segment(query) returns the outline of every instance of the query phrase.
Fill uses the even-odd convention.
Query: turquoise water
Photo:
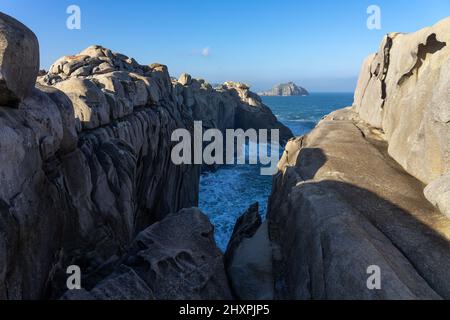
[[[260,176],[260,167],[256,165],[234,165],[232,166],[225,166],[215,172],[203,174],[200,183],[199,207],[208,215],[215,227],[215,236],[220,249],[225,249],[232,232],[236,220],[253,202],[260,202],[260,212],[264,218],[266,212],[268,199],[272,186],[272,176]],[[314,93],[306,97],[263,97],[264,103],[269,106],[280,121],[290,128],[296,136],[304,135],[314,128],[321,118],[333,111],[351,105],[353,100],[353,93]]]

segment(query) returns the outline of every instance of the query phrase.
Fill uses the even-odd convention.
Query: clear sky
[[[126,1],[108,0],[0,0],[0,11],[11,15],[31,28],[39,38],[41,49],[41,66],[47,69],[59,56],[75,54],[91,44],[99,44],[132,57],[142,64],[158,62],[168,65],[171,75],[176,76],[183,72],[187,72],[198,78],[203,78],[213,83],[234,80],[251,84],[254,90],[266,89],[279,82],[294,81],[312,91],[353,91],[362,60],[370,53],[376,51],[384,34],[393,31],[410,32],[432,24],[445,17],[450,15],[450,0],[283,0],[130,0]],[[81,30],[70,30],[66,28],[67,7],[74,4],[81,8]],[[366,26],[368,5],[377,4],[381,9],[381,30],[369,30]]]

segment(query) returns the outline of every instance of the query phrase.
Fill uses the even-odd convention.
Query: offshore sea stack
[[[275,179],[268,212],[269,235],[272,242],[275,298],[282,299],[450,299],[450,177],[450,17],[433,26],[411,34],[391,33],[384,38],[379,51],[366,59],[362,68],[353,106],[330,114],[309,134],[290,141],[279,165],[279,172]],[[377,270],[381,272],[380,283],[373,288],[370,278]]]
[[[205,127],[224,129],[251,126],[243,121],[242,113],[252,112],[263,127],[281,129],[285,141],[293,135],[247,87],[231,83],[224,84],[220,89],[214,89],[204,81],[184,75],[178,80],[170,77],[167,67],[160,64],[140,65],[133,59],[100,46],[92,46],[76,55],[63,57],[54,63],[48,72],[36,78],[39,66],[39,52],[36,37],[29,29],[11,17],[0,13],[0,299],[30,299],[59,298],[66,292],[67,266],[77,265],[81,268],[84,298],[109,298],[111,292],[124,285],[122,298],[130,298],[126,290],[133,285],[142,289],[140,297],[153,298],[229,298],[230,294],[221,255],[212,239],[212,228],[207,218],[195,209],[177,214],[180,210],[197,206],[200,170],[198,165],[174,165],[170,158],[172,146],[171,135],[175,129],[183,128],[193,130],[193,120],[202,120]],[[175,290],[171,284],[188,275],[191,279]],[[128,286],[122,280],[131,277]],[[161,271],[154,277],[154,270]]]
[[[259,93],[260,96],[308,96],[309,92],[304,88],[296,85],[296,84],[292,82],[288,82],[288,83],[279,84],[273,87],[271,90]]]

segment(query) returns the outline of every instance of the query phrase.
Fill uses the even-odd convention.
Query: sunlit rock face
[[[392,33],[385,37],[378,52],[370,57],[364,62],[355,95],[354,107],[363,120],[374,126],[383,130],[389,143],[389,154],[411,174],[427,184],[450,171],[450,92],[449,88],[450,54],[450,17],[433,26],[410,34]]]
[[[279,164],[268,209],[268,228],[272,246],[275,298],[288,299],[429,299],[450,298],[450,273],[446,267],[450,262],[450,214],[449,210],[450,130],[449,68],[450,56],[450,17],[429,28],[410,34],[391,33],[384,38],[379,51],[366,59],[361,70],[353,106],[334,112],[325,118],[310,134],[290,141]],[[375,268],[381,271],[381,288],[374,290],[368,281]]]

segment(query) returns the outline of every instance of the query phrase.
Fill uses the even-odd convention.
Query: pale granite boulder
[[[234,250],[232,258],[226,266],[229,279],[234,293],[238,299],[247,300],[272,300],[274,297],[274,283],[272,263],[272,249],[268,231],[268,223],[264,222],[256,231],[252,237],[242,239],[237,248]]]
[[[275,176],[268,209],[269,235],[272,243],[275,299],[448,299],[450,295],[449,283],[450,277],[447,266],[450,262],[450,220],[433,207],[423,196],[423,184],[403,170],[388,154],[383,132],[366,124],[350,108],[335,112],[326,118],[308,135],[290,141],[279,164],[279,173]],[[377,291],[367,285],[374,268],[381,270],[381,286]]]
[[[103,125],[107,124],[111,121],[110,114],[110,107],[103,92],[92,82],[86,79],[70,78],[70,79],[60,82],[55,85],[56,88],[64,92],[72,101],[74,108],[76,118],[80,121],[83,128],[86,129],[93,129]]]
[[[389,154],[411,174],[427,184],[437,179],[442,175],[450,171],[450,98],[449,88],[450,60],[450,17],[432,26],[410,34],[392,33],[385,37],[377,54],[369,57],[363,65],[355,95],[354,107],[364,121],[383,130],[389,143]]]

